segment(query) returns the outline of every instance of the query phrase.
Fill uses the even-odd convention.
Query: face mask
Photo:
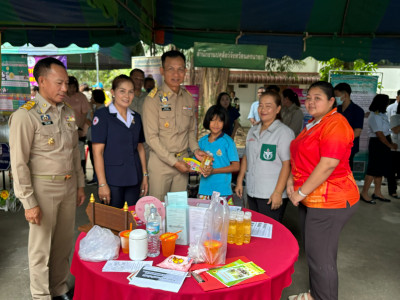
[[[342,105],[343,104],[343,100],[342,102],[341,97],[335,97],[337,105]]]

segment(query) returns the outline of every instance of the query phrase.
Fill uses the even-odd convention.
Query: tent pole
[[[96,70],[96,84],[98,84],[100,82],[99,77],[99,63],[98,52],[99,51],[95,52],[95,56]]]

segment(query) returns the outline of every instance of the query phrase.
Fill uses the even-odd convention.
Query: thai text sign
[[[267,52],[267,46],[251,45],[221,44],[213,43],[194,43],[194,65],[197,67],[212,67],[235,68],[261,70],[265,70],[265,64]]]

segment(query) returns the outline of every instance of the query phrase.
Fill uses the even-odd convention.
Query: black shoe
[[[51,298],[54,300],[71,300],[74,298],[72,297],[67,293],[56,297]]]
[[[73,288],[66,293],[62,295],[51,298],[54,300],[73,300],[74,288]]]
[[[360,200],[361,200],[369,204],[371,204],[375,205],[377,203],[373,200],[369,200],[369,201],[365,199],[364,198],[361,194],[360,196]]]
[[[391,194],[390,196],[396,199],[400,199],[400,197],[396,194]]]
[[[389,199],[379,197],[374,194],[372,194],[372,198],[376,200],[379,200],[383,202],[391,202],[391,200]]]
[[[87,182],[86,185],[89,185],[87,186],[98,184],[98,182],[92,179],[92,180]]]

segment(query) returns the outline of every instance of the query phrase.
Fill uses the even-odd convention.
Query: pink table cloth
[[[71,268],[71,272],[75,277],[75,283],[74,300],[83,300],[137,299],[144,300],[158,299],[167,300],[194,300],[198,299],[211,300],[257,300],[264,299],[279,300],[283,289],[291,284],[291,276],[294,271],[294,265],[298,257],[299,248],[296,239],[286,227],[272,219],[256,212],[252,211],[252,221],[269,223],[273,224],[272,239],[252,238],[250,243],[239,246],[228,244],[227,257],[245,256],[263,269],[270,278],[266,280],[251,283],[212,291],[204,292],[194,278],[186,278],[178,293],[170,292],[148,288],[137,287],[129,284],[126,278],[130,273],[117,273],[101,272],[105,262],[94,263],[81,260],[78,254],[80,240],[87,234],[81,233],[76,242]],[[188,247],[177,245],[174,254],[186,256]],[[129,260],[129,255],[120,252],[118,260]],[[161,254],[154,259],[154,266],[165,259]]]

